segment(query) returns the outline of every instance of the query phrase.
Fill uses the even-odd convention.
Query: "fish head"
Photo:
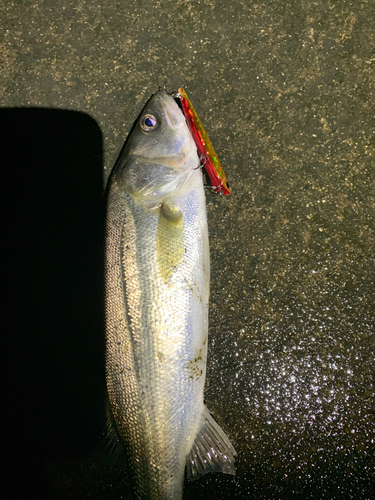
[[[183,113],[173,97],[163,89],[151,97],[134,126],[117,168],[117,179],[123,189],[138,199],[145,202],[159,202],[168,195],[184,188],[195,175],[202,175],[199,168],[199,159],[196,146],[188,127]]]

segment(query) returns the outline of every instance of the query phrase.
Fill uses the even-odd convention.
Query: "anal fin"
[[[236,472],[234,464],[234,458],[237,454],[229,439],[221,428],[215,421],[208,411],[206,407],[204,407],[198,432],[194,443],[190,452],[187,456],[187,473],[190,478],[194,480],[209,472],[220,472],[235,475]]]

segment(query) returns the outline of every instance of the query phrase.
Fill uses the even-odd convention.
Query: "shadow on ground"
[[[6,498],[55,498],[57,484],[49,479],[48,467],[65,459],[72,460],[90,454],[103,425],[103,260],[102,135],[97,123],[86,114],[62,110],[29,108],[0,109],[3,219],[2,233],[4,270],[5,312],[2,334],[5,369],[3,400],[6,415],[5,476],[8,481]]]

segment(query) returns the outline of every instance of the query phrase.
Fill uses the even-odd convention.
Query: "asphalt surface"
[[[51,0],[1,2],[0,7],[0,128],[3,197],[6,307],[2,349],[6,356],[3,397],[6,409],[4,471],[8,481],[5,498],[92,499],[132,499],[128,467],[123,456],[116,462],[105,457],[102,433],[104,427],[102,274],[103,268],[103,187],[134,121],[151,94],[167,79],[168,90],[184,86],[214,145],[233,189],[229,198],[207,193],[212,268],[208,371],[205,398],[208,407],[238,450],[237,477],[210,474],[192,483],[186,480],[184,500],[269,499],[372,499],[375,495],[375,361],[374,274],[375,38],[373,1],[226,1],[212,0],[76,2]]]

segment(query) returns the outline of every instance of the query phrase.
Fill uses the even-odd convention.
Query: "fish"
[[[126,448],[133,479],[135,496],[141,500],[182,500],[185,471],[190,478],[195,479],[209,472],[235,473],[235,450],[228,437],[210,414],[204,403],[204,387],[206,371],[208,323],[208,306],[210,283],[210,258],[205,196],[201,164],[197,149],[178,98],[162,89],[151,97],[135,123],[108,181],[107,195],[105,259],[106,381],[111,417],[116,431]]]

